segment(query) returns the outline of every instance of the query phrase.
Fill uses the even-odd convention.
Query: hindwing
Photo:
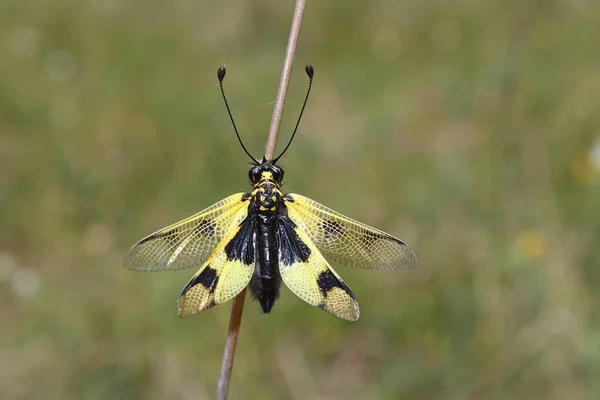
[[[414,251],[402,241],[384,232],[349,218],[306,197],[296,194],[288,194],[283,198],[288,209],[288,216],[298,227],[308,235],[316,247],[329,259],[344,265],[362,269],[406,269],[418,266],[418,259]]]
[[[248,284],[254,272],[255,252],[255,226],[256,222],[254,217],[247,217],[240,225],[230,231],[217,247],[205,263],[183,289],[178,302],[178,314],[182,317],[196,314],[213,306],[228,301],[242,291]]]
[[[237,193],[226,198],[195,215],[160,230],[139,241],[126,253],[123,263],[124,267],[135,270],[146,270],[150,271],[163,270],[174,270],[200,266],[206,261],[220,242],[246,218],[249,204],[247,197],[244,193]]]
[[[281,278],[291,291],[305,301],[343,319],[354,321],[359,318],[359,306],[354,294],[350,289],[331,267],[319,251],[307,233],[286,216],[280,216],[278,220],[277,232],[279,253],[279,267]]]

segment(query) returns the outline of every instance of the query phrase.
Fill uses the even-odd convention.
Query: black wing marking
[[[126,254],[122,263],[128,269],[153,271],[160,270],[174,270],[200,266],[206,261],[220,242],[246,218],[249,203],[247,194],[239,193],[228,197],[195,215],[152,234],[136,243]]]
[[[318,249],[322,252],[324,256],[343,265],[364,269],[406,269],[418,266],[418,259],[414,251],[402,241],[384,232],[349,218],[306,197],[296,194],[287,194],[284,198],[288,211],[289,218],[308,234]]]
[[[178,304],[178,314],[183,317],[195,314],[231,299],[244,289],[248,284],[254,272],[255,250],[255,218],[249,216],[236,228],[232,230],[229,234],[218,246],[208,260],[183,289]]]
[[[359,307],[356,298],[350,289],[330,266],[307,234],[290,219],[286,216],[280,216],[278,226],[279,266],[282,279],[289,289],[302,299],[309,303],[343,319],[354,321],[359,318]]]

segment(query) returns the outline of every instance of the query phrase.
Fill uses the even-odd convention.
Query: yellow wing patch
[[[160,230],[139,241],[126,253],[123,263],[124,267],[135,270],[155,271],[160,270],[174,270],[200,266],[207,260],[215,248],[225,237],[230,232],[246,218],[249,203],[244,200],[244,193],[237,193],[226,198],[195,215]]]
[[[296,194],[288,194],[283,198],[288,209],[288,216],[299,228],[307,234],[324,256],[343,265],[364,269],[406,269],[418,266],[418,259],[414,251],[402,241],[384,232],[349,218],[306,197]]]
[[[252,236],[248,234],[251,230],[245,229],[243,225],[234,229],[220,243],[208,260],[192,278],[183,290],[178,302],[178,314],[182,317],[193,315],[229,300],[242,291],[248,284],[254,272],[254,263],[253,254],[242,254],[240,259],[232,258],[241,254],[237,251],[227,246],[235,242],[235,238],[241,235],[240,240],[253,240]]]
[[[350,289],[329,265],[310,238],[304,231],[297,226],[293,226],[293,221],[289,226],[283,221],[280,230],[280,241],[287,243],[293,243],[293,247],[288,247],[288,255],[280,249],[279,266],[281,277],[288,288],[299,297],[310,304],[318,307],[345,320],[356,321],[359,317],[359,306],[354,295]]]

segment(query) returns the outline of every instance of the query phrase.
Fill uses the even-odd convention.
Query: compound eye
[[[249,180],[253,183],[255,183],[259,181],[260,176],[260,172],[259,172],[255,170],[257,169],[253,168],[249,171],[248,176],[249,174]]]
[[[273,173],[273,177],[274,181],[278,182],[282,179],[283,175],[283,170],[279,169],[274,169],[272,173]]]

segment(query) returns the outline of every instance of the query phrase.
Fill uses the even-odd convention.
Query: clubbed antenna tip
[[[218,68],[217,75],[220,83],[221,82],[222,82],[226,74],[226,68],[223,66],[222,66]]]
[[[314,75],[314,70],[312,66],[313,65],[307,64],[305,68],[305,71],[309,78],[312,79]],[[225,69],[222,66],[223,70]],[[223,75],[224,77],[224,73],[223,71]]]

